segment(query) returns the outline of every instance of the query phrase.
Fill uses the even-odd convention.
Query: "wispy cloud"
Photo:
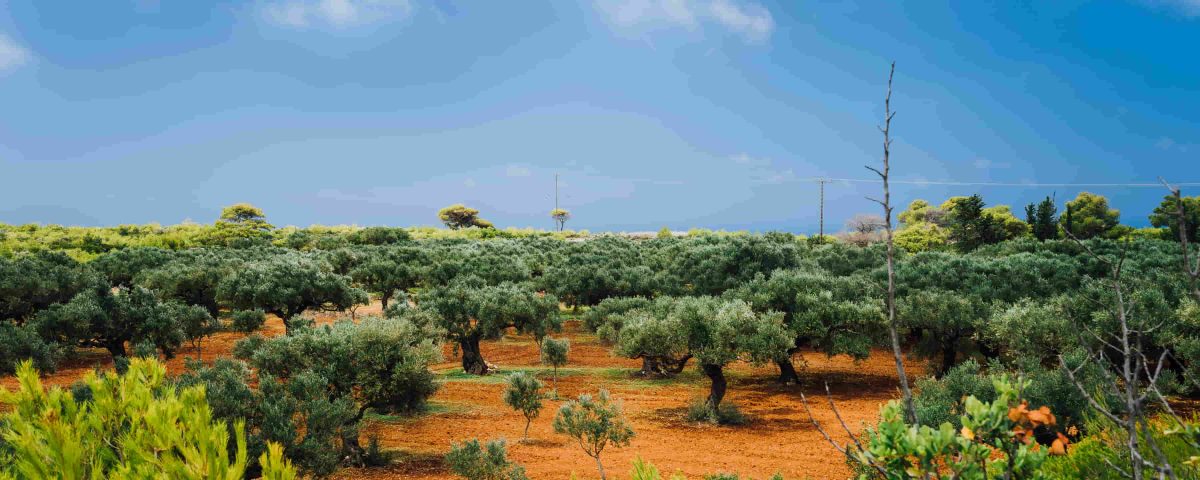
[[[761,43],[766,41],[774,30],[775,22],[770,12],[763,6],[749,1],[729,0],[596,0],[595,5],[611,26],[621,29],[643,29],[657,27],[675,27],[694,31],[703,30],[706,25],[711,25],[742,37],[747,43]]]
[[[15,69],[29,62],[31,58],[29,51],[4,34],[0,32],[0,73],[4,73]]]
[[[413,13],[414,6],[410,0],[270,0],[260,5],[260,17],[269,23],[280,26],[299,29],[318,28],[329,28],[340,29],[392,20],[407,18]]]

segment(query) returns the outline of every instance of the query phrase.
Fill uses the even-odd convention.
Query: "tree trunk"
[[[657,358],[652,356],[642,356],[643,364],[640,374],[648,376],[659,374],[660,369]]]
[[[957,355],[958,336],[950,337],[947,342],[942,345],[942,354],[941,367],[937,377],[940,378],[944,376],[954,366]]]
[[[289,336],[292,334],[291,315],[287,315],[279,314],[281,320],[284,325],[285,329],[285,335]]]
[[[726,392],[727,383],[723,371],[723,367],[719,365],[709,364],[702,364],[703,373],[711,379],[710,393],[708,397],[708,402],[715,412],[717,410]]]
[[[594,457],[596,461],[599,473],[600,473],[601,480],[606,480],[606,474],[604,468],[600,459],[600,456],[598,452],[595,457]]]
[[[342,440],[344,459],[344,463],[350,466],[357,467],[361,467],[365,465],[365,449],[361,446],[357,432],[356,430],[354,434],[344,434]]]
[[[488,367],[481,354],[480,350],[478,337],[470,337],[460,341],[460,348],[462,352],[462,364],[464,372],[477,375],[484,375],[488,373]]]
[[[390,298],[393,295],[389,293],[385,293],[381,294],[381,309],[385,311],[387,309]]]
[[[523,434],[522,441],[523,442],[527,441],[528,437],[528,430],[530,426],[532,419],[529,417],[525,417],[527,418],[527,422],[525,426]]]
[[[780,370],[780,373],[778,378],[778,382],[785,385],[791,383],[799,384],[799,376],[790,358],[777,359],[776,362]]]

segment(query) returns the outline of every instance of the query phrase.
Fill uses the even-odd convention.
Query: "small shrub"
[[[238,310],[233,312],[230,316],[230,328],[235,331],[247,333],[257,331],[264,324],[266,319],[264,311],[260,309],[254,309],[250,310]]]
[[[634,431],[624,416],[620,405],[612,401],[607,391],[601,389],[595,397],[587,394],[580,395],[577,400],[573,400],[562,405],[553,422],[555,432],[567,435],[577,440],[587,455],[595,459],[602,480],[606,480],[606,476],[601,460],[601,452],[610,444],[617,446],[628,445],[634,435]]]
[[[446,456],[446,462],[453,473],[467,480],[528,480],[523,467],[508,459],[504,439],[492,440],[482,447],[477,439],[471,439],[461,443],[453,444]]]
[[[559,339],[547,338],[542,342],[541,351],[541,362],[546,365],[553,366],[553,385],[554,397],[557,398],[557,369],[568,362],[568,357],[570,349],[570,341],[566,338]]]
[[[528,430],[532,420],[538,416],[541,408],[543,395],[540,391],[544,384],[526,372],[518,372],[509,376],[506,388],[503,393],[503,399],[505,403],[514,409],[522,413],[526,420],[522,441],[528,438]]]
[[[734,405],[725,402],[715,409],[714,409],[706,398],[697,398],[689,403],[687,417],[688,421],[697,422],[704,422],[719,425],[744,425],[750,422],[748,417],[744,414]]]

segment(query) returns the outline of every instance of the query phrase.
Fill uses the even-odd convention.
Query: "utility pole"
[[[829,180],[822,178],[816,179],[819,184],[820,195],[819,208],[819,238],[823,239],[824,235],[824,218],[823,214],[824,210],[824,186]]]

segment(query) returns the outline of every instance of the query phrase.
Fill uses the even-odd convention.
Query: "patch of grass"
[[[689,404],[687,416],[688,420],[694,422],[703,422],[721,425],[744,425],[750,422],[748,417],[744,414],[733,404],[726,402],[720,405],[717,409],[713,409],[708,402],[706,398],[700,397],[695,399]]]
[[[462,413],[474,410],[473,406],[455,402],[434,401],[427,402],[424,409],[418,412],[403,414],[387,414],[368,411],[364,416],[364,420],[388,423],[398,423],[412,421],[432,415],[452,413]]]

